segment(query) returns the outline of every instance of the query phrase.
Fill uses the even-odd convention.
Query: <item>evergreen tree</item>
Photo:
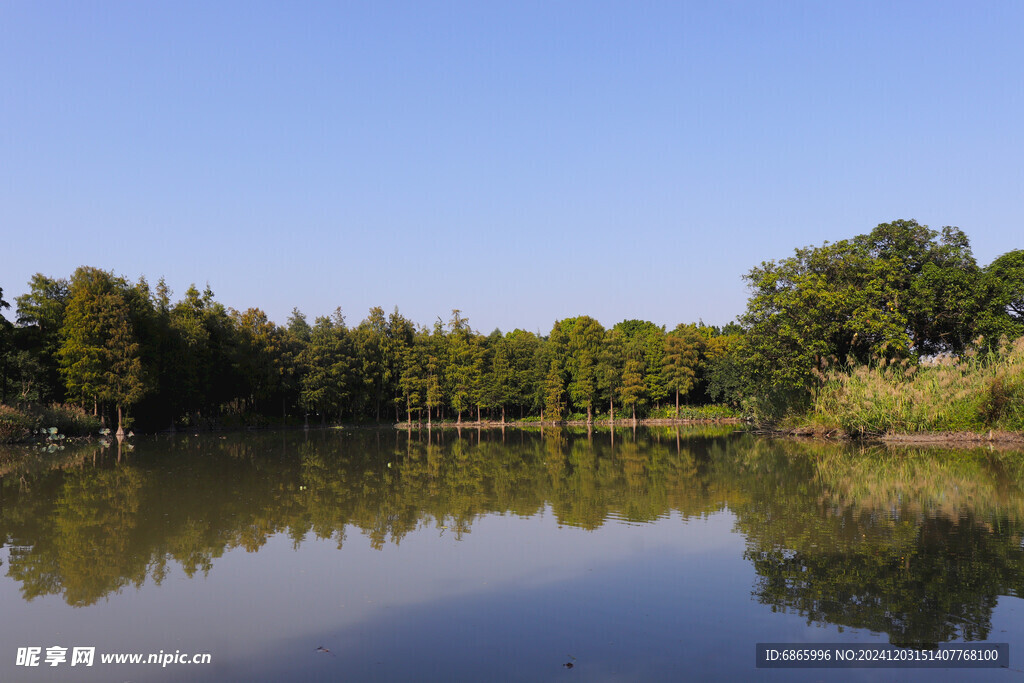
[[[136,403],[146,391],[137,339],[126,294],[127,284],[109,273],[94,268],[80,267],[72,277],[69,298],[61,333],[62,343],[58,353],[68,393],[85,405],[105,401],[113,403],[117,411],[119,433],[123,433],[123,410]]]
[[[675,415],[677,420],[679,416],[680,395],[686,395],[694,386],[696,379],[700,352],[703,346],[703,337],[691,326],[680,325],[665,337],[664,346],[664,364],[663,368],[664,384],[669,390],[675,392]]]
[[[58,353],[62,342],[60,336],[69,296],[69,282],[64,279],[52,279],[37,272],[30,280],[28,293],[16,298],[17,312],[17,324],[23,331],[20,335],[25,355],[20,365],[23,369],[23,382],[35,387],[33,391],[41,403],[64,400],[65,394]]]

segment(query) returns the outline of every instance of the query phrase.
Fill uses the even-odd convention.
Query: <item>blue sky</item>
[[[190,283],[210,284],[218,300],[235,308],[260,307],[281,324],[296,305],[312,319],[340,306],[354,325],[376,304],[427,325],[458,307],[477,330],[522,328],[546,333],[556,319],[587,313],[608,326],[630,317],[672,326],[679,322],[727,323],[742,312],[747,294],[741,275],[762,261],[787,257],[794,248],[853,236],[894,218],[914,218],[935,228],[956,224],[970,236],[979,263],[1024,246],[1024,3],[1016,2],[332,2],[13,2],[0,3],[0,285],[11,303],[35,272],[66,278],[79,264],[101,267],[133,279],[165,277],[178,299]]]

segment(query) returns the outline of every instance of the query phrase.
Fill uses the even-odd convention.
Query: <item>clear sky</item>
[[[630,317],[672,326],[680,322],[729,323],[743,310],[747,294],[741,275],[762,261],[787,257],[794,248],[854,236],[892,219],[913,218],[934,228],[956,224],[968,234],[981,265],[1024,242],[1024,2],[523,1],[505,2],[129,2],[9,0],[0,4],[0,287],[11,304],[35,272],[66,278],[79,265],[98,266],[129,278],[166,279],[177,300],[193,281],[233,308],[260,307],[281,324],[296,305],[311,318],[341,307],[353,325],[375,304],[425,325],[459,307],[478,331],[520,328],[547,333],[556,319],[587,313],[608,326]]]

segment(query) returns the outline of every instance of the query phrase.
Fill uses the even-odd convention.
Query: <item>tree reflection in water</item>
[[[980,451],[914,451],[763,440],[720,427],[691,429],[543,430],[333,431],[164,437],[142,442],[118,460],[114,449],[93,445],[48,457],[7,457],[0,466],[0,540],[9,547],[7,576],[19,582],[24,599],[60,594],[69,605],[89,605],[128,586],[162,582],[173,562],[189,576],[214,570],[217,558],[236,547],[255,553],[274,535],[286,534],[296,546],[311,537],[333,540],[341,550],[352,532],[363,534],[374,549],[397,544],[416,531],[464,537],[480,517],[496,513],[530,517],[549,509],[559,523],[593,530],[615,519],[641,524],[666,517],[699,518],[728,507],[747,540],[746,556],[758,574],[752,595],[771,609],[799,613],[809,621],[887,633],[894,644],[921,644],[989,638],[992,612],[999,595],[1021,595],[1024,564],[1022,545],[1024,454]]]

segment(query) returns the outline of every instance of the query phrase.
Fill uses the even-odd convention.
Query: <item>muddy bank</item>
[[[801,427],[784,430],[756,431],[756,433],[779,437],[806,439],[837,440],[904,445],[963,447],[974,447],[990,445],[1012,448],[1024,448],[1024,433],[992,430],[980,433],[970,432],[933,432],[866,434],[852,436],[839,429],[831,430],[809,427]]]

